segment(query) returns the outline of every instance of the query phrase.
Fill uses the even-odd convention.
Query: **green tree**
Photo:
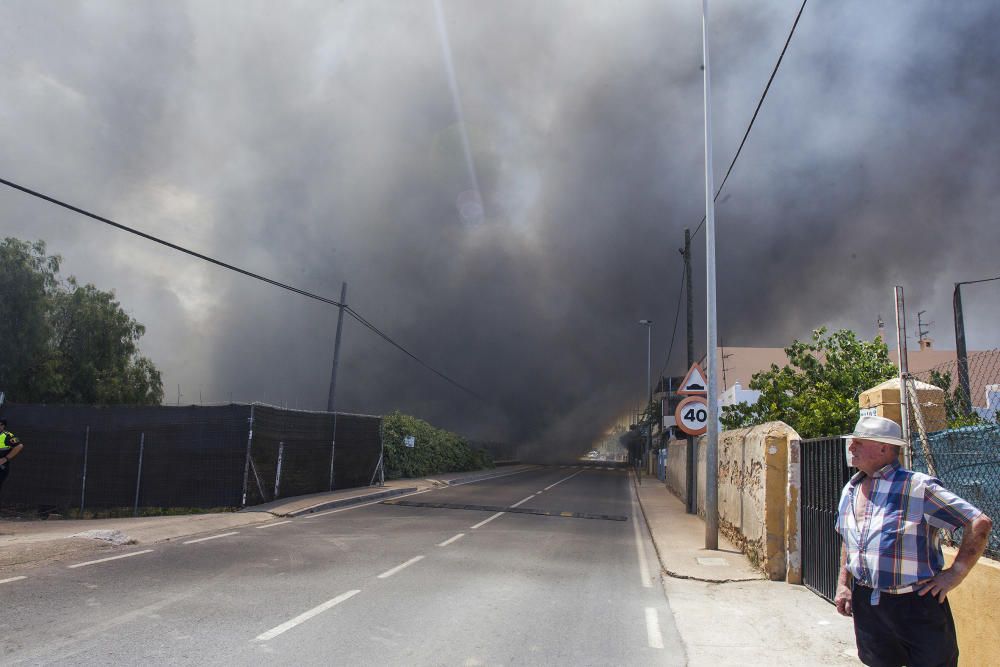
[[[952,376],[950,371],[944,371],[930,370],[929,383],[943,390],[945,395],[944,400],[948,428],[956,428],[984,423],[978,414],[971,409],[969,400],[957,385],[952,390]]]
[[[848,433],[853,429],[859,414],[858,398],[861,392],[897,375],[897,370],[888,357],[888,350],[881,338],[868,342],[860,340],[851,330],[842,330],[829,334],[825,328],[814,331],[809,342],[795,341],[784,350],[790,363],[781,368],[773,363],[769,370],[754,374],[749,387],[762,393],[755,405],[740,404],[724,407],[721,421],[726,428],[738,428],[779,420],[791,425],[802,437],[818,437]]]
[[[139,354],[138,342],[146,329],[125,312],[112,292],[105,292],[89,284],[80,286],[72,276],[62,283],[58,278],[60,257],[47,255],[44,242],[31,244],[7,237],[0,245],[0,260],[4,269],[0,274],[0,312],[5,322],[5,333],[0,339],[0,386],[13,401],[91,404],[159,404],[163,396],[161,375],[153,363]]]

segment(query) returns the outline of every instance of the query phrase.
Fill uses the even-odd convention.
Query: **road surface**
[[[552,466],[495,479],[394,498],[395,504],[375,503],[152,545],[126,547],[85,560],[34,568],[0,584],[4,626],[0,663],[27,664],[564,665],[682,665],[686,660],[659,577],[659,566],[624,469],[591,463],[577,468]]]

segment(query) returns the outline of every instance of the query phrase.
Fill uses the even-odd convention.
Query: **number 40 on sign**
[[[679,403],[675,411],[676,425],[684,432],[691,436],[701,435],[707,430],[708,420],[708,408],[706,396],[689,396]]]

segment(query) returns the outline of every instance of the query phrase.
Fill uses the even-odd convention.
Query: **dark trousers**
[[[0,489],[2,489],[3,483],[7,476],[9,472],[9,465],[0,465]]]
[[[874,667],[918,667],[957,666],[959,653],[954,622],[948,601],[941,603],[931,595],[920,596],[915,592],[898,595],[882,593],[878,605],[871,606],[872,589],[855,583],[851,598],[855,631],[859,657],[864,664]]]

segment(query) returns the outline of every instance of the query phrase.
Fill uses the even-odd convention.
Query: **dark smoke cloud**
[[[334,298],[347,280],[349,304],[421,357],[490,399],[482,404],[438,380],[348,319],[338,386],[338,407],[370,414],[399,408],[468,435],[527,443],[535,454],[587,451],[609,422],[643,398],[646,336],[637,319],[654,318],[654,372],[665,360],[679,282],[682,229],[696,225],[704,210],[700,9],[657,2],[442,2],[469,141],[486,215],[483,224],[465,223],[456,205],[470,185],[431,0],[405,3],[104,3],[8,2],[0,6],[1,174],[175,241]],[[872,334],[878,314],[892,322],[892,285],[905,285],[911,314],[924,309],[940,346],[950,343],[952,283],[997,275],[998,83],[1000,11],[990,2],[875,4],[853,1],[809,6],[717,212],[720,333],[725,344],[781,346],[823,324]],[[325,405],[336,310],[203,265],[11,192],[0,192],[0,232],[45,240],[80,279],[113,288],[148,330],[143,349],[164,369],[168,396],[185,402],[258,399],[312,409]],[[716,183],[720,182],[791,24],[796,7],[776,2],[712,3]],[[970,348],[998,346],[996,282],[965,291]],[[697,303],[703,303],[703,233],[696,245]],[[681,373],[684,344],[679,337],[669,372]],[[696,330],[701,353],[703,307]]]

